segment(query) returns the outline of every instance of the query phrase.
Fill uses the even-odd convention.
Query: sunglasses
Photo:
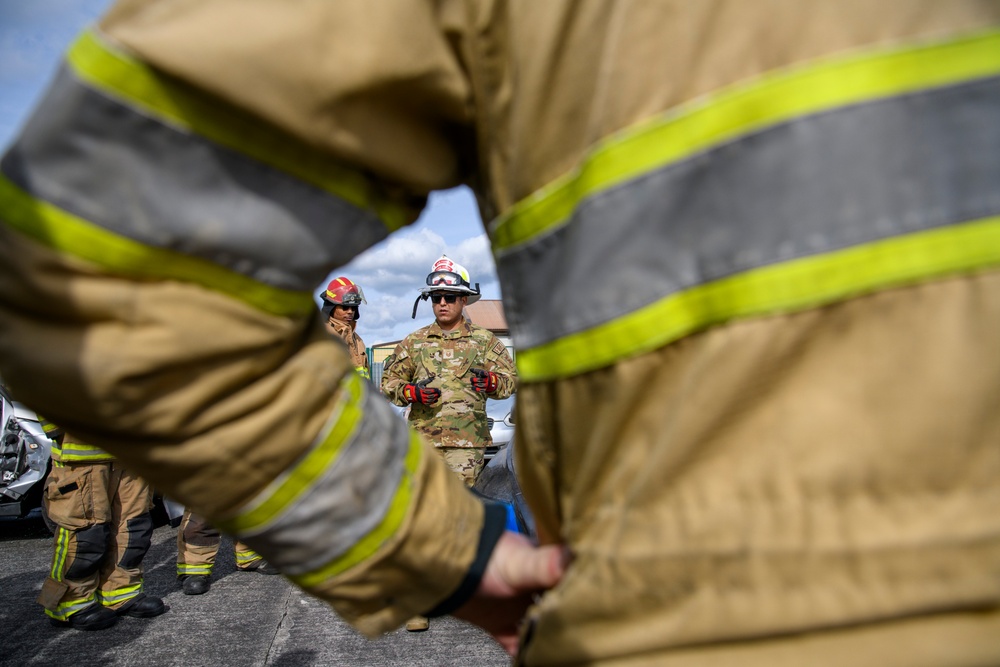
[[[436,294],[430,294],[429,297],[432,304],[437,304],[443,299],[445,303],[450,304],[454,304],[460,296],[456,294],[444,294],[438,293]]]
[[[352,310],[356,311],[359,307],[356,305],[340,304],[336,304],[336,308],[338,308],[346,310]]]

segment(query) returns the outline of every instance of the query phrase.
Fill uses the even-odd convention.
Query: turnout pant
[[[210,575],[221,544],[221,533],[203,517],[186,508],[177,535],[177,573],[178,577],[190,575]],[[263,558],[243,543],[237,540],[234,544],[237,569],[253,569]]]
[[[49,518],[57,525],[53,560],[49,577],[45,580],[39,600],[50,617],[63,621],[96,601],[115,610],[141,593],[143,580],[142,561],[151,544],[152,522],[151,517],[152,491],[148,483],[126,470],[116,460],[96,463],[54,463],[46,482],[45,505]]]

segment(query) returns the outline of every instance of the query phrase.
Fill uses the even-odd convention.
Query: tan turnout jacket
[[[544,542],[565,542],[576,556],[565,577],[531,612],[521,659],[530,665],[979,665],[1000,663],[1000,214],[1000,6],[995,2],[467,0],[122,1],[68,53],[67,65],[0,168],[0,371],[29,403],[112,453],[166,492],[239,537],[367,634],[387,630],[449,597],[475,557],[484,510],[353,372],[349,357],[318,325],[311,291],[330,271],[418,215],[430,190],[471,184],[488,225],[518,356],[518,466]],[[295,479],[295,488],[273,490],[274,479]]]

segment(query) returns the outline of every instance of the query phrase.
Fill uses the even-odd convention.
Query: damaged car
[[[41,506],[45,478],[49,469],[52,441],[46,436],[37,415],[29,409],[13,400],[6,387],[0,381],[0,422],[2,426],[2,439],[0,443],[0,517],[20,518],[25,516],[32,510]]]

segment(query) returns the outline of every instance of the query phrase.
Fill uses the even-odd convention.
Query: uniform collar
[[[449,339],[472,336],[472,327],[471,322],[463,317],[462,321],[455,329],[446,332],[441,329],[436,320],[430,325],[428,332],[428,336],[436,337],[444,339]]]

